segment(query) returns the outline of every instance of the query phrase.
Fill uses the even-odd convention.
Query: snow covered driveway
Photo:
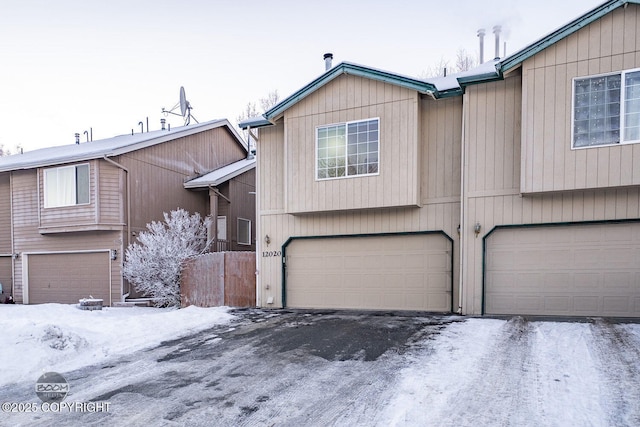
[[[233,323],[215,326],[192,335],[91,366],[63,373],[72,388],[66,402],[109,402],[109,413],[3,413],[0,424],[21,425],[168,425],[340,425],[491,426],[640,425],[640,324],[617,324],[598,319],[588,322],[530,322],[518,317],[508,320],[465,318],[453,316],[409,316],[348,313],[239,310]],[[0,401],[35,402],[34,381],[23,381],[0,388]]]

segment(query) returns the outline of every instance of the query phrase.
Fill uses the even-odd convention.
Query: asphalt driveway
[[[640,324],[616,324],[602,319],[587,319],[583,322],[534,322],[518,317],[505,320],[403,313],[316,312],[248,309],[234,312],[239,317],[232,324],[214,328],[178,340],[165,342],[155,348],[135,353],[113,362],[63,374],[72,388],[65,402],[109,402],[109,411],[83,412],[3,414],[0,425],[63,425],[224,426],[249,425],[257,426],[394,425],[483,426],[640,425]],[[33,384],[0,388],[0,401],[34,401]]]

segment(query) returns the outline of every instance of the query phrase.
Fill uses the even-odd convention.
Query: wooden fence
[[[185,261],[182,267],[180,288],[181,294],[181,307],[192,305],[203,307],[227,306],[240,307],[253,307],[256,303],[256,252],[217,252],[204,254]]]

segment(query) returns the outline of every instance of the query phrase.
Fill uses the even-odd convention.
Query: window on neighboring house
[[[251,221],[247,219],[239,218],[237,220],[237,240],[239,245],[251,245]]]
[[[45,208],[68,206],[83,204],[88,204],[90,201],[90,190],[89,167],[87,164],[46,169],[44,169],[44,204]]]
[[[316,152],[317,156],[316,175],[318,180],[365,175],[377,174],[379,170],[379,118],[342,123],[318,127],[316,131]]]
[[[573,132],[573,147],[577,148],[635,142],[640,142],[640,70],[629,70],[618,73],[574,79]]]

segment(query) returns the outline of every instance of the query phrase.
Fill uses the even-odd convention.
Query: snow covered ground
[[[101,312],[83,312],[70,306],[53,305],[0,307],[4,346],[0,347],[0,360],[5,372],[0,384],[0,401],[36,401],[32,385],[42,371],[62,372],[73,387],[67,401],[111,401],[110,413],[36,414],[3,414],[0,421],[9,420],[11,425],[140,425],[250,425],[505,426],[640,426],[640,323],[613,323],[599,318],[579,323],[530,321],[517,317],[509,320],[452,317],[413,317],[253,310],[230,313],[227,309],[107,309]]]
[[[184,336],[218,324],[228,323],[233,317],[226,308],[198,308],[192,306],[181,310],[137,307],[119,308],[106,308],[94,311],[79,310],[75,305],[52,304],[32,305],[2,305],[0,307],[0,331],[3,343],[0,347],[0,362],[3,372],[0,376],[0,386],[21,381],[35,381],[42,373],[50,371],[63,372],[98,363],[142,349],[157,345],[162,341]]]

